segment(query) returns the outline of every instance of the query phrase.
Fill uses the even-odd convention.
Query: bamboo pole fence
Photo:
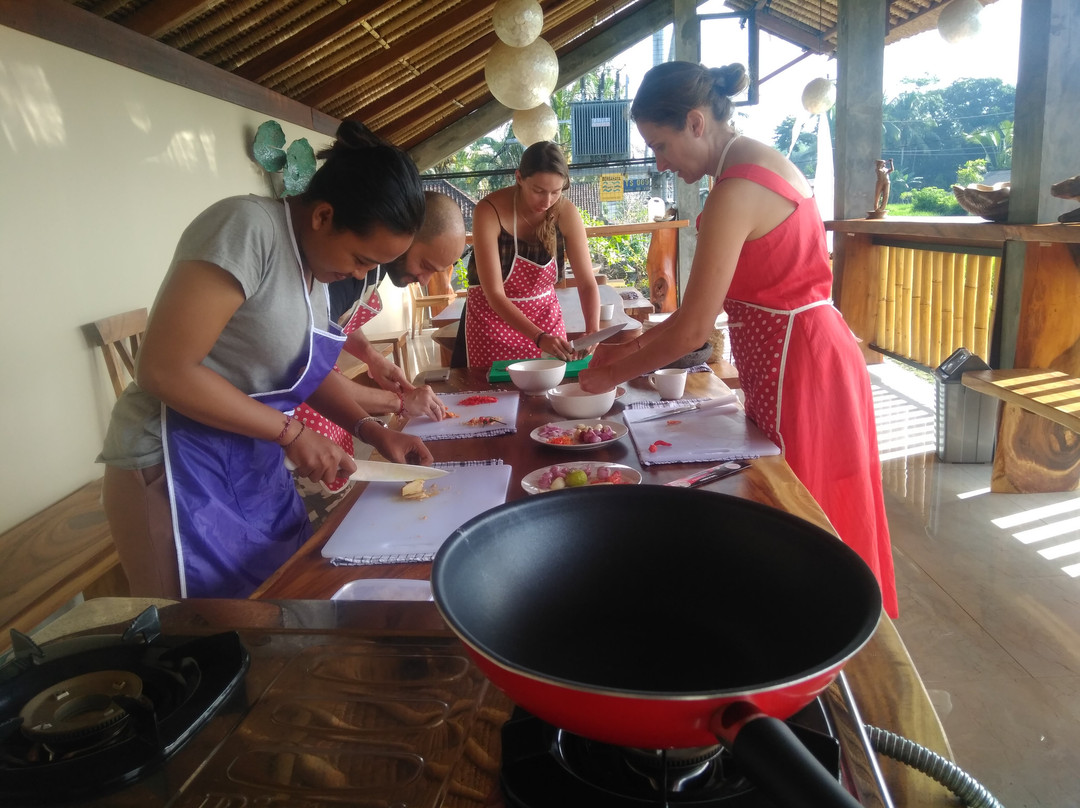
[[[995,286],[1001,263],[1000,256],[878,245],[879,300],[875,344],[883,350],[929,367],[936,367],[958,348],[965,347],[984,359],[989,358],[996,300]]]

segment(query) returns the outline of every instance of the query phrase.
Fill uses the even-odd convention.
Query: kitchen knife
[[[709,484],[741,471],[750,466],[751,460],[741,459],[723,463],[692,475],[668,482],[664,485],[676,487],[695,488]]]
[[[701,402],[668,409],[663,409],[656,413],[642,418],[632,419],[636,423],[640,423],[692,412],[699,410],[713,409],[727,407],[736,409],[737,398],[733,395],[708,400]]]
[[[585,336],[580,337],[572,341],[571,345],[575,351],[579,351],[597,344],[619,332],[625,327],[624,323],[614,325],[604,328]]]
[[[386,462],[355,460],[357,470],[348,476],[350,480],[367,482],[376,481],[405,482],[416,480],[429,480],[444,476],[450,472],[446,470],[432,467]],[[286,457],[285,464],[290,471],[295,470],[295,465]]]

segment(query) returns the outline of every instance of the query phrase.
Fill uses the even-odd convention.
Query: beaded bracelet
[[[540,347],[540,343],[543,337],[547,336],[547,332],[542,331],[535,337],[534,341],[535,345],[539,348]]]
[[[306,424],[302,421],[298,421],[300,425],[300,429],[293,438],[283,445],[283,448],[287,448],[297,441],[306,429]]]
[[[285,436],[293,420],[291,416],[285,413],[285,423],[281,431],[278,436],[274,439],[276,443],[280,444],[282,440]]]
[[[398,391],[397,395],[399,400],[399,408],[396,414],[399,418],[404,417],[406,409],[406,404],[404,395]]]
[[[356,422],[352,430],[352,434],[356,437],[361,438],[360,429],[365,422],[374,421],[384,428],[388,426],[377,417],[368,415],[361,418]]]

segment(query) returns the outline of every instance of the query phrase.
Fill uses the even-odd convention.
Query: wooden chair
[[[409,287],[412,304],[412,311],[411,336],[416,336],[422,329],[423,323],[427,312],[431,312],[447,307],[456,297],[455,293],[437,294],[431,295],[425,294],[419,283],[411,283]]]
[[[125,373],[128,380],[133,380],[135,369],[134,363],[141,339],[147,325],[148,313],[146,307],[97,320],[93,325],[116,396],[119,397],[126,386]]]

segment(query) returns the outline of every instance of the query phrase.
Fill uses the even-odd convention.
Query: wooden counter
[[[864,649],[846,665],[847,676],[864,721],[901,735],[951,759],[951,750],[920,678],[892,622],[883,613],[878,631]],[[431,564],[404,564],[360,567],[334,566],[321,556],[321,548],[364,488],[357,484],[302,549],[251,596],[256,599],[326,599],[350,581],[365,578],[429,578]],[[508,500],[526,496],[520,485],[521,478],[533,469],[567,460],[566,451],[539,445],[527,437],[532,428],[559,419],[543,397],[522,396],[516,434],[475,440],[442,440],[428,443],[436,461],[501,458],[513,468]],[[750,499],[787,511],[830,530],[828,519],[780,456],[755,460],[750,469],[709,486],[713,490]],[[896,806],[952,806],[948,792],[931,779],[903,765],[882,759],[880,765]],[[442,390],[457,392],[492,389],[481,370],[456,368]],[[631,442],[627,439],[589,453],[589,460],[617,462],[641,469]],[[642,468],[643,483],[665,483],[709,464],[679,464]],[[686,397],[717,396],[727,390],[712,373],[689,374]],[[615,413],[626,403],[657,396],[641,378],[628,384],[628,392],[616,405]]]

